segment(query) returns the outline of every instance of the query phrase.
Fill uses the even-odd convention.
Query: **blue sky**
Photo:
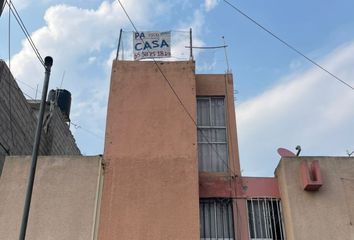
[[[308,62],[238,13],[223,1],[211,0],[190,1],[134,0],[121,0],[139,30],[187,30],[192,26],[195,45],[212,46],[223,44],[221,36],[225,36],[230,67],[234,75],[238,136],[243,174],[257,176],[271,176],[279,160],[276,149],[281,146],[295,151],[295,145],[302,145],[302,155],[333,155],[346,156],[346,150],[354,151],[354,92]],[[73,123],[78,124],[81,128],[71,127],[81,151],[87,155],[102,154],[111,63],[114,56],[119,30],[133,31],[127,19],[116,1],[79,0],[75,1],[43,0],[13,0],[42,56],[51,55],[54,59],[50,88],[59,88],[64,71],[65,75],[62,86],[73,93],[71,117]],[[239,1],[229,0],[235,5],[263,25],[344,80],[354,85],[354,2],[349,0],[329,1],[279,1],[269,0]],[[12,17],[11,46],[11,69],[24,93],[34,97],[37,84],[41,90],[43,71]],[[223,73],[227,69],[223,50],[195,51],[198,73]],[[0,57],[8,61],[7,7],[0,21]],[[173,56],[186,57],[189,52],[183,47],[188,44],[188,34],[181,32],[175,32]],[[130,33],[125,33],[125,58],[129,58]]]

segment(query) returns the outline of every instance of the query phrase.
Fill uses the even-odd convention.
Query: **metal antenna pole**
[[[122,37],[121,42],[122,47],[120,48],[122,48],[122,52],[121,57],[122,55],[122,60],[124,60],[124,40]]]
[[[227,69],[226,73],[230,73],[231,72],[229,67],[229,63],[226,49],[226,45],[224,36],[222,36],[223,42],[225,47],[224,48],[225,55],[227,67]]]
[[[122,29],[120,29],[120,33],[119,36],[117,49],[116,56],[116,60],[118,60],[119,53],[121,40],[122,33]]]
[[[20,231],[19,240],[25,240],[27,226],[28,220],[31,201],[34,181],[37,162],[38,153],[40,141],[42,130],[43,119],[45,110],[46,98],[48,87],[51,69],[52,65],[53,65],[53,61],[52,57],[48,56],[44,58],[45,68],[45,75],[41,101],[38,119],[35,136],[33,149],[32,154],[32,160],[29,175],[25,200],[22,219]]]
[[[190,28],[190,60],[193,60],[193,52],[192,37],[192,28]]]

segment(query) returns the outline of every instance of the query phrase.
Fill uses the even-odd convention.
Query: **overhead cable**
[[[33,41],[30,35],[27,30],[27,29],[22,20],[19,14],[11,0],[7,0],[7,4],[8,4],[10,10],[14,16],[21,29],[29,43],[34,52],[41,64],[45,67],[44,61],[38,50]]]
[[[341,83],[353,90],[354,90],[354,87],[350,85],[350,84],[334,74],[318,63],[309,57],[307,56],[298,49],[281,38],[271,31],[249,16],[227,0],[224,0],[225,4],[226,3],[236,11],[248,19],[259,27],[266,32],[282,43],[289,48],[319,68],[328,74]]]
[[[198,127],[197,123],[195,120],[192,116],[175,90],[163,71],[162,70],[154,57],[152,57],[152,59],[158,70],[161,74],[163,78],[166,82],[173,93],[177,99],[184,111],[195,126],[197,129]],[[230,167],[228,163],[222,158],[217,150],[211,143],[205,134],[201,131],[200,132],[200,133],[204,139],[209,143],[207,144],[211,144],[213,150],[216,154],[218,159],[220,159],[233,176],[238,176]],[[122,4],[120,0],[117,0],[122,8],[129,21],[136,32],[139,32]],[[145,45],[145,43],[141,36],[140,35],[140,39]]]
[[[89,133],[94,136],[100,139],[101,140],[103,140],[102,136],[100,136],[92,131],[87,129],[83,127],[77,123],[70,122],[70,125],[73,125],[75,129],[80,129],[87,132],[88,133]]]

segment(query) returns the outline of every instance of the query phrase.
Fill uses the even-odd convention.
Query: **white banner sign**
[[[153,32],[149,31],[147,32],[133,32],[134,60],[146,59],[151,58],[166,58],[171,57],[171,31],[165,32]]]

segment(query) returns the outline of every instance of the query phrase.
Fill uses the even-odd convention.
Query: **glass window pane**
[[[225,112],[224,99],[222,98],[211,98],[211,125],[216,126],[225,126]]]
[[[198,98],[197,101],[197,125],[200,126],[210,126],[210,100],[207,98]]]
[[[226,135],[226,129],[222,128],[214,128],[216,129],[210,128],[198,128],[197,130],[198,136],[197,134],[198,140],[198,142],[209,143],[225,143],[227,142]]]
[[[211,134],[211,138],[213,142],[225,142],[225,143],[227,142],[226,135],[226,129],[222,129],[222,128],[220,129],[213,129]]]
[[[232,200],[228,199],[200,199],[200,225],[201,223],[200,230],[201,228],[200,237],[202,239],[229,239],[233,240],[234,232],[233,218],[232,205]]]
[[[227,136],[225,124],[225,115],[224,98],[220,97],[203,97],[201,98],[197,98],[197,120],[198,126],[197,133],[198,149],[199,169],[200,171],[215,172],[226,172],[228,168],[228,157]]]
[[[200,143],[199,145],[198,143],[198,151],[199,167],[199,171],[210,171],[211,168],[212,170],[211,161],[211,157],[212,159],[211,152],[211,146],[208,144],[204,143]]]
[[[280,204],[280,200],[278,199],[256,198],[258,199],[251,199],[247,201],[248,213],[249,224],[250,238],[253,239],[286,239],[283,231],[284,227],[283,228],[281,217],[282,219],[280,208],[279,209]]]
[[[198,137],[197,135],[198,139],[198,142],[202,143],[200,142],[207,143],[212,142],[211,135],[211,130],[213,129],[199,128],[197,129]]]

